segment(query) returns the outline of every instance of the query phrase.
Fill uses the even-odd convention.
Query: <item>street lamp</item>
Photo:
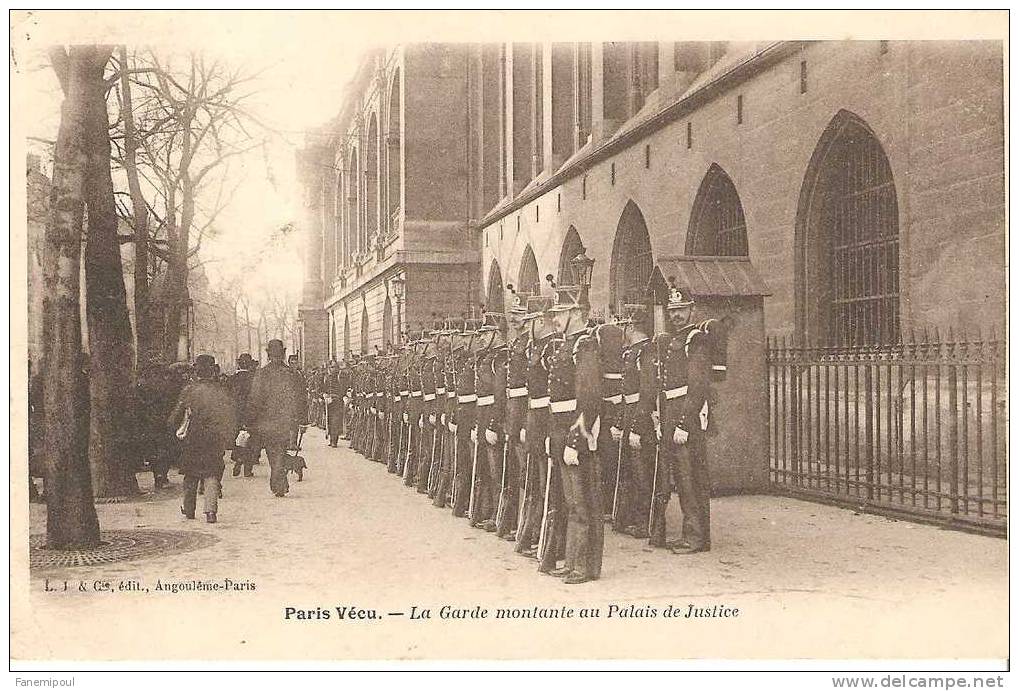
[[[399,341],[402,343],[403,340],[402,335],[402,300],[404,295],[405,283],[405,279],[400,276],[392,278],[390,282],[392,291],[397,303],[397,312],[396,327]]]
[[[575,282],[579,288],[580,303],[586,307],[589,306],[589,301],[588,294],[591,283],[594,261],[596,261],[586,256],[586,249],[582,248],[580,253],[570,260]]]

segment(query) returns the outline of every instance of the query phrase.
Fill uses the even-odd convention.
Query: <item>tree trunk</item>
[[[137,160],[138,143],[133,111],[129,66],[126,47],[122,45],[119,49],[120,63],[120,82],[122,109],[124,124],[124,167],[132,203],[135,257],[134,266],[134,293],[135,323],[138,363],[142,365],[151,359],[153,334],[150,326],[148,269],[149,251],[148,210],[140,182]]]
[[[109,121],[103,76],[112,48],[96,47],[94,57],[86,67],[86,141],[87,159],[84,194],[88,218],[85,254],[86,298],[90,355],[91,431],[89,443],[89,456],[94,494],[98,497],[124,496],[138,493],[134,464],[134,447],[131,400],[133,362],[132,333],[118,235],[118,225],[111,172]]]
[[[64,92],[60,124],[54,155],[50,219],[45,232],[43,329],[44,333],[44,438],[47,505],[47,547],[54,549],[78,549],[99,545],[99,524],[94,505],[87,451],[89,414],[85,381],[80,314],[80,256],[84,207],[83,196],[87,158],[85,147],[85,101],[84,68],[96,52],[89,47],[72,47],[69,54],[62,48],[53,48],[50,54]]]

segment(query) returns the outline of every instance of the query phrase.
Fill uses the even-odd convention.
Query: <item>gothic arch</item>
[[[531,295],[536,295],[541,293],[541,278],[533,250],[529,244],[525,248],[521,262],[518,277],[518,284],[517,289]]]
[[[630,199],[623,210],[618,221],[614,240],[610,268],[610,292],[609,301],[616,314],[622,314],[624,304],[628,302],[644,302],[644,295],[654,266],[654,262],[648,229],[643,215],[638,206]]]
[[[688,227],[685,254],[707,256],[748,256],[748,247],[746,223],[743,207],[736,188],[728,174],[718,164],[713,163],[703,178],[694,202]]]
[[[489,270],[488,281],[488,286],[485,298],[485,310],[495,312],[505,312],[505,288],[500,267],[497,260],[493,259]]]
[[[364,246],[369,247],[372,239],[379,229],[378,221],[379,195],[379,168],[380,164],[379,149],[379,129],[376,115],[372,113],[369,123],[366,145],[365,170],[365,223],[362,233]]]
[[[557,281],[561,284],[570,285],[575,283],[572,266],[570,261],[583,251],[584,247],[578,232],[574,226],[570,226],[563,242],[559,260],[558,268]]]
[[[359,193],[360,169],[357,146],[352,149],[348,159],[347,172],[347,222],[346,226],[348,255],[352,255],[362,250],[360,226],[360,212]]]
[[[369,316],[366,303],[362,309],[360,335],[360,345],[362,354],[367,354],[369,351],[369,328],[370,324],[369,320]]]
[[[395,231],[396,222],[394,218],[401,206],[402,182],[401,155],[401,121],[402,117],[401,98],[401,82],[400,71],[396,69],[390,91],[387,138],[386,142],[387,172],[387,196],[388,202],[387,213],[390,231]]]
[[[837,345],[885,344],[899,341],[899,235],[897,195],[890,165],[880,141],[862,118],[843,109],[835,115],[819,139],[806,170],[798,204],[795,235],[796,257],[796,331],[811,341]]]

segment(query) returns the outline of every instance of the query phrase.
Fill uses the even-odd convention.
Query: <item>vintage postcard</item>
[[[11,101],[11,667],[17,670],[300,664],[555,666],[565,660],[690,668],[886,668],[1008,669],[1007,86],[1008,12],[86,11],[17,11],[9,13]]]

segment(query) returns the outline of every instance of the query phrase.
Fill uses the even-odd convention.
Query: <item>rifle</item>
[[[612,513],[612,521],[613,527],[617,525],[619,509],[621,474],[624,445],[626,441],[625,437],[618,442],[617,464],[616,475],[611,515]],[[624,423],[624,434],[626,425]]]
[[[531,470],[530,472],[531,462],[530,456],[525,447],[524,486],[518,496],[518,539],[521,534],[519,529],[524,525],[525,515],[525,510],[529,491]]]
[[[434,492],[438,472],[436,468],[437,466],[438,444],[438,431],[435,425],[432,425],[431,457],[427,481],[427,488],[430,494]],[[441,457],[438,462],[441,466]]]
[[[451,504],[455,511],[458,497],[458,448],[459,426],[453,431],[452,446],[453,456],[451,490]]]
[[[471,474],[471,481],[468,511],[468,518],[472,521],[477,520],[474,511],[477,481],[477,469],[480,440],[477,433],[476,438],[473,443],[473,456]],[[477,429],[481,425],[476,425]]]
[[[550,500],[553,466],[553,461],[551,456],[546,456],[547,466],[547,476],[545,486],[544,495],[543,512],[539,535],[537,550],[537,557],[539,562],[543,561],[548,545],[550,537],[552,518],[549,506]]]
[[[496,512],[496,525],[501,527],[504,523],[509,499],[508,495],[507,478],[508,441],[503,441],[503,447],[502,470],[500,488],[500,492]]]
[[[656,523],[656,497],[660,464],[660,453],[663,439],[659,438],[656,442],[653,480],[648,522],[649,543],[654,541],[653,529]],[[664,395],[662,389],[664,385],[662,375],[661,343],[657,343],[656,348],[656,364],[657,392],[655,400],[655,410],[657,421],[655,433],[658,438],[661,433],[661,400]]]

